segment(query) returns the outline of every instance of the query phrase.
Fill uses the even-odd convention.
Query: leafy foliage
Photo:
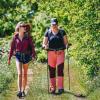
[[[35,11],[36,12],[38,8],[37,2],[36,4],[35,0],[24,0],[26,1],[22,0],[12,0],[14,1],[10,0],[1,0],[0,5],[0,23],[1,27],[0,28],[0,37],[3,37],[7,35],[11,35],[14,31],[14,30],[16,23],[18,23],[20,21],[30,21],[34,15]]]
[[[16,73],[15,68],[16,70],[15,64],[16,63],[14,63],[9,66],[8,66],[7,62],[8,56],[8,52],[7,52],[9,48],[9,44],[6,42],[4,40],[2,45],[0,45],[0,47],[3,51],[2,56],[0,59],[0,93],[6,89],[9,88],[9,83],[11,83],[16,77]],[[14,62],[13,59],[12,61]]]
[[[0,5],[0,37],[2,37],[8,34],[9,36],[13,31],[14,33],[14,28],[17,22],[23,20],[21,21],[25,21],[30,22],[30,23],[32,26],[32,34],[35,42],[37,54],[37,57],[38,61],[44,61],[45,55],[46,57],[45,53],[43,53],[41,46],[45,30],[46,30],[46,28],[50,26],[50,18],[55,17],[58,19],[60,27],[62,27],[66,30],[68,37],[69,42],[73,43],[72,44],[72,46],[70,49],[70,54],[78,65],[79,70],[82,70],[83,74],[83,78],[84,77],[87,79],[85,81],[89,84],[93,81],[94,83],[98,81],[98,77],[100,72],[100,48],[99,50],[100,44],[100,30],[99,32],[100,26],[99,28],[100,24],[99,17],[100,17],[99,10],[99,0],[35,0],[9,0],[1,0]],[[86,81],[87,80],[89,80],[89,82]],[[96,80],[94,79],[97,78]]]

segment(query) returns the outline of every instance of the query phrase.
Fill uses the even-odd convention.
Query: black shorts
[[[21,52],[16,52],[15,57],[16,55],[16,58],[18,61],[23,63],[24,64],[25,64],[32,60],[32,58],[29,54],[19,53]]]

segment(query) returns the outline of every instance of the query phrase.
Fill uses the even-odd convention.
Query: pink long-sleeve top
[[[11,45],[11,46],[8,58],[10,60],[13,55],[13,54],[15,50],[15,54],[17,52],[26,53],[24,54],[29,54],[34,58],[36,53],[35,52],[35,47],[31,36],[24,36],[21,42],[20,38],[19,40],[19,35],[17,34],[15,35],[14,36],[12,40]]]

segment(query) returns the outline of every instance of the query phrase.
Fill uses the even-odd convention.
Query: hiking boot
[[[25,97],[26,95],[24,91],[22,93],[22,97]]]
[[[22,92],[20,90],[17,94],[17,97],[20,97],[18,98],[22,97]]]
[[[58,89],[58,93],[59,95],[63,93],[64,93],[64,89]]]

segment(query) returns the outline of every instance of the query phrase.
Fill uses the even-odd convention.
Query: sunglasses
[[[26,25],[22,25],[19,27],[26,27]]]

